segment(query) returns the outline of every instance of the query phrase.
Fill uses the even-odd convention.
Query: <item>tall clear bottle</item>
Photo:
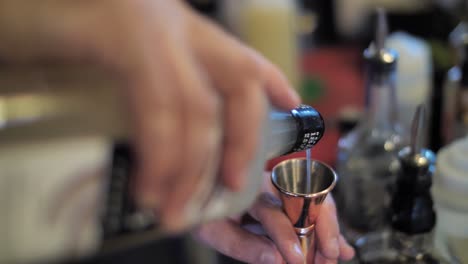
[[[443,91],[442,116],[441,125],[442,144],[446,145],[457,139],[464,137],[468,132],[468,55],[468,18],[465,17],[462,21],[450,34],[450,41],[455,51],[456,57],[456,65],[450,69],[447,73]]]
[[[424,135],[426,130],[425,108],[420,104],[414,116],[411,128],[411,144],[399,151],[398,157],[401,168],[396,179],[388,220],[391,226],[389,230],[367,233],[356,241],[357,255],[360,263],[373,264],[391,263],[396,264],[402,263],[421,264],[429,263],[433,264],[446,263],[434,250],[432,231],[436,222],[436,214],[431,193],[436,158],[435,153],[424,147]]]
[[[396,69],[398,56],[396,52],[385,48],[384,44],[387,31],[386,26],[385,16],[380,10],[375,43],[371,44],[369,48],[364,51],[363,55],[367,65],[366,87],[367,95],[367,117],[350,132],[339,140],[339,148],[337,169],[339,176],[337,200],[341,215],[346,227],[360,232],[364,232],[376,230],[386,225],[386,218],[391,198],[390,194],[395,177],[398,170],[398,165],[396,154],[402,143],[402,132],[397,120],[395,85]],[[350,237],[352,232],[348,232]]]

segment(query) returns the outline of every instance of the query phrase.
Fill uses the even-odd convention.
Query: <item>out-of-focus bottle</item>
[[[392,196],[391,208],[388,216],[391,228],[383,231],[379,231],[366,234],[359,238],[356,243],[360,263],[415,263],[420,264],[429,263],[433,264],[443,263],[441,258],[434,253],[432,231],[436,222],[436,216],[430,191],[435,167],[436,157],[433,152],[423,147],[424,135],[427,130],[425,124],[425,108],[420,104],[413,119],[411,138],[411,144],[399,151],[398,156],[401,167],[399,171]]]
[[[444,147],[439,151],[436,165],[436,169],[432,191],[433,196],[438,219],[437,220],[435,231],[435,245],[437,252],[447,259],[451,263],[468,263],[468,170],[468,137],[464,137],[456,140]]]
[[[447,144],[468,134],[468,49],[468,25],[466,21],[462,21],[450,35],[450,40],[456,51],[457,65],[453,67],[448,71],[443,92],[443,108],[441,116],[442,120],[441,133],[442,135],[443,145]]]
[[[296,0],[222,0],[221,11],[222,18],[230,29],[249,45],[258,51],[280,68],[295,88],[299,89],[300,85],[299,52],[299,43],[298,12]]]
[[[397,71],[398,77],[396,81],[396,91],[398,103],[398,108],[399,120],[402,126],[407,130],[411,127],[412,117],[409,113],[414,113],[419,104],[423,103],[427,106],[428,116],[432,115],[431,99],[432,91],[432,66],[430,46],[424,40],[404,32],[396,32],[389,35],[386,41],[387,47],[396,50],[399,55],[398,67]],[[428,130],[421,135],[424,141],[428,141]]]
[[[135,163],[131,147],[127,144],[130,127],[123,98],[117,93],[119,84],[91,71],[80,69],[67,71],[62,69],[41,70],[13,69],[3,68],[0,74],[0,209],[2,215],[0,222],[0,263],[11,263],[79,257],[105,250],[113,250],[160,237],[166,233],[157,223],[157,213],[138,210],[130,193],[131,177]],[[213,219],[224,217],[244,211],[254,201],[263,179],[263,170],[267,159],[291,152],[304,150],[316,144],[324,133],[324,122],[319,113],[311,107],[302,106],[290,112],[271,110],[262,127],[258,151],[250,162],[245,190],[233,193],[216,182],[219,152],[210,162],[212,166],[202,175],[200,183],[194,187],[190,202],[183,212],[183,225],[188,227]],[[219,124],[221,136],[222,123],[221,119]]]
[[[398,164],[396,154],[402,143],[402,132],[397,120],[395,85],[397,57],[397,53],[384,47],[386,29],[384,15],[380,12],[380,20],[376,43],[371,45],[364,53],[364,58],[367,63],[367,92],[368,100],[367,117],[350,132],[339,140],[339,148],[337,170],[340,177],[338,184],[338,196],[337,200],[343,220],[347,226],[354,230],[365,232],[376,230],[384,226],[387,222],[387,216],[391,198],[390,194],[398,168]]]

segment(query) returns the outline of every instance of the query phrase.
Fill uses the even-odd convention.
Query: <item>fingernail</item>
[[[305,256],[304,255],[302,251],[302,249],[300,245],[298,244],[294,244],[293,248],[295,253],[303,259],[304,259]]]
[[[325,248],[325,252],[324,252],[327,258],[334,259],[338,258],[339,254],[339,247],[338,238],[335,237],[335,238],[330,239]]]
[[[299,261],[296,263],[306,263],[305,255],[304,254],[302,250],[302,246],[301,248],[300,244],[295,243],[293,246],[293,249],[296,254]],[[300,261],[299,259],[300,257]]]
[[[296,103],[300,104],[301,100],[301,99],[297,92],[293,89],[292,88],[289,92],[291,97]]]
[[[352,246],[348,245],[346,245],[348,251],[349,250],[351,252],[350,255],[349,261],[350,260],[354,259],[355,255],[355,250]]]
[[[267,264],[276,263],[276,260],[275,255],[269,252],[266,252],[262,253],[259,259],[259,263],[262,264]]]

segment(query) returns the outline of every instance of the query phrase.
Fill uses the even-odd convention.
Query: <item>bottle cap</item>
[[[385,42],[387,37],[388,31],[388,27],[385,12],[381,9],[377,9],[377,21],[375,37],[375,41],[364,51],[363,56],[369,66],[371,73],[385,73],[391,71],[395,69],[398,56],[397,52],[393,50],[385,48]]]
[[[297,140],[291,152],[296,152],[308,149],[314,146],[322,137],[324,133],[325,129],[325,124],[324,120],[318,111],[311,107],[307,105],[302,105],[290,111],[292,115],[295,119],[297,124],[297,132],[298,130]]]

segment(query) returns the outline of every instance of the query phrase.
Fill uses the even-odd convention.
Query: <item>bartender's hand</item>
[[[124,93],[127,97],[135,131],[135,142],[139,163],[138,180],[136,184],[136,192],[141,203],[147,207],[163,206],[162,221],[167,227],[178,230],[180,209],[187,201],[211,158],[221,155],[222,180],[231,190],[239,190],[243,186],[247,164],[255,152],[260,122],[264,116],[267,98],[279,108],[290,109],[299,104],[298,97],[278,70],[261,56],[222,31],[216,26],[193,12],[179,0],[105,0],[83,1],[47,0],[39,1],[17,0],[1,0],[0,5],[0,58],[13,61],[64,61],[96,63],[118,76],[125,85]]]
[[[251,217],[258,221],[258,224],[244,224],[240,218],[214,221],[200,227],[194,233],[197,238],[223,254],[247,263],[263,264],[278,264],[282,263],[297,264],[304,264],[304,256],[293,226],[281,208],[281,202],[276,191],[269,180],[269,175],[266,175],[264,189],[248,212]],[[338,259],[349,260],[354,257],[354,250],[346,241],[340,233],[335,205],[330,193],[322,205],[316,225],[317,250],[314,264],[330,264],[337,263]]]

